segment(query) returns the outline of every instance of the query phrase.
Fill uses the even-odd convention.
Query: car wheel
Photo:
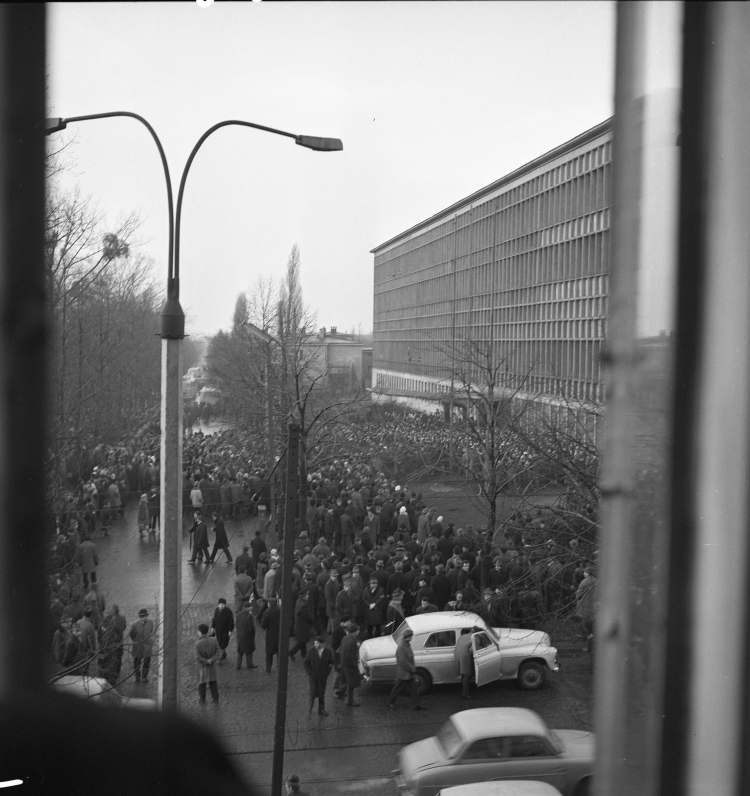
[[[574,796],[591,796],[591,778],[589,777],[579,782],[574,792]]]
[[[429,673],[424,669],[419,669],[415,670],[414,676],[417,680],[418,686],[418,693],[421,695],[425,694],[430,688],[432,684],[432,679]]]
[[[542,687],[546,679],[546,671],[543,665],[534,661],[529,661],[522,664],[518,672],[517,678],[520,685],[524,690],[536,690]]]

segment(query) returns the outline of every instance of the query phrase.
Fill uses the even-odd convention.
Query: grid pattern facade
[[[508,384],[530,395],[556,396],[567,400],[602,403],[600,356],[606,335],[609,257],[609,218],[611,133],[608,121],[379,247],[374,250],[374,307],[373,382],[386,393],[436,399],[450,390],[450,374],[455,368],[459,341],[473,340],[502,365]]]

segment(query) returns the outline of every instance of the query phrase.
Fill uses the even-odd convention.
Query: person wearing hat
[[[268,599],[267,605],[261,617],[261,626],[265,631],[265,650],[266,672],[270,674],[274,656],[278,655],[281,620],[281,616],[277,598],[273,597]]]
[[[219,703],[216,673],[216,663],[219,657],[219,646],[215,638],[208,636],[209,629],[207,624],[201,623],[197,627],[200,637],[195,644],[195,648],[199,677],[198,687],[200,704],[205,704],[207,685],[210,689],[214,705]]]
[[[342,700],[344,688],[347,696],[346,705],[350,707],[358,707],[362,704],[354,701],[354,691],[361,683],[361,676],[359,670],[359,646],[357,640],[359,632],[359,626],[352,622],[347,628],[347,634],[341,643],[340,652],[342,679],[342,686],[334,696]]]
[[[236,615],[237,660],[236,667],[237,670],[241,669],[243,656],[247,658],[247,669],[253,669],[258,667],[253,662],[253,654],[255,650],[255,625],[251,610],[251,603],[245,600]]]
[[[390,601],[386,609],[386,622],[383,629],[384,635],[392,635],[398,628],[405,619],[405,612],[402,603],[404,592],[401,588],[395,588],[392,593]]]
[[[240,567],[244,567],[246,572],[253,578],[255,575],[255,563],[250,555],[249,551],[250,549],[248,545],[243,545],[241,553],[234,558],[235,573],[239,575]]]
[[[143,607],[139,612],[139,619],[133,623],[129,632],[129,637],[132,642],[131,652],[132,656],[136,683],[142,682],[147,683],[153,646],[154,624],[148,617],[148,611]]]
[[[419,681],[415,675],[416,671],[413,652],[411,648],[411,642],[413,635],[413,630],[407,626],[403,632],[396,651],[396,661],[397,665],[395,682],[388,701],[388,706],[391,710],[395,710],[395,704],[398,697],[408,685],[410,698],[415,710],[427,710],[420,704],[419,687]]]
[[[274,597],[278,597],[280,582],[279,568],[280,566],[278,560],[272,560],[270,567],[264,579],[263,586],[263,598],[267,601]]]
[[[229,548],[229,542],[226,531],[224,521],[220,517],[218,512],[214,511],[212,515],[214,522],[215,544],[207,563],[213,563],[218,551],[223,550],[227,559],[226,563],[231,564],[233,560]]]
[[[298,774],[291,774],[287,779],[285,785],[286,794],[296,794],[296,796],[309,796],[307,792],[301,790],[300,785],[300,780]]]
[[[235,625],[233,612],[227,605],[226,599],[222,597],[218,601],[218,605],[215,611],[212,623],[212,629],[222,654],[219,659],[220,665],[227,656],[227,649],[231,635]]]
[[[369,582],[363,593],[365,622],[367,627],[367,638],[379,637],[381,634],[381,629],[386,620],[386,616],[387,600],[385,591],[379,583],[377,578],[374,575],[370,577]]]
[[[207,565],[209,562],[209,550],[208,531],[207,526],[203,519],[201,512],[195,512],[194,517],[194,523],[190,529],[192,549],[192,556],[187,562],[191,564],[196,564],[196,557],[201,563],[205,559]]]
[[[324,636],[315,636],[313,646],[306,654],[304,660],[304,665],[309,681],[309,711],[311,715],[315,699],[318,698],[318,713],[322,716],[329,715],[325,709],[325,692],[327,683],[333,664],[333,651],[326,645]]]

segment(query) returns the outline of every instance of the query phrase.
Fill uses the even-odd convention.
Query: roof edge
[[[612,129],[613,116],[523,165],[508,174],[489,184],[409,228],[370,250],[370,254],[375,254],[403,238],[410,236],[419,229],[432,225],[442,217],[448,216],[462,206],[479,198],[485,194],[495,190],[504,184],[514,181],[524,174],[558,157],[567,150],[576,148]]]

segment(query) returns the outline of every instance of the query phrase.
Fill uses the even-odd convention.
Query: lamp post
[[[45,131],[47,135],[66,129],[68,123],[116,117],[129,117],[141,122],[148,130],[155,142],[162,162],[167,190],[168,210],[168,263],[167,297],[162,309],[160,334],[162,341],[160,473],[161,508],[160,515],[162,542],[160,546],[160,597],[159,648],[162,654],[162,663],[158,694],[160,707],[164,710],[178,711],[179,671],[178,658],[180,639],[181,583],[181,534],[182,488],[181,470],[182,454],[182,423],[180,342],[184,335],[184,315],[179,303],[179,287],[174,277],[174,218],[172,187],[166,156],[160,141],[153,128],[143,117],[131,112],[117,111],[64,118],[51,118],[46,120]]]
[[[161,500],[160,592],[162,614],[159,635],[162,658],[162,675],[159,679],[159,704],[162,710],[177,711],[179,706],[179,667],[181,603],[182,505],[182,383],[181,361],[185,319],[179,300],[179,271],[181,211],[185,185],[191,164],[202,144],[215,130],[232,125],[248,127],[294,139],[296,144],[317,151],[340,151],[344,147],[339,139],[296,134],[240,120],[227,120],[214,125],[205,132],[194,146],[186,163],[181,177],[175,214],[173,210],[171,183],[165,154],[155,131],[143,117],[129,112],[109,112],[82,116],[48,119],[45,128],[46,135],[63,130],[71,122],[122,116],[135,118],[147,127],[157,145],[162,161],[167,185],[169,217],[169,238],[167,295],[161,314],[162,361],[160,474]]]
[[[269,492],[270,496],[269,519],[272,528],[275,528],[276,520],[275,490],[274,483],[275,475],[273,477],[276,455],[273,413],[273,400],[271,384],[271,370],[272,366],[271,343],[281,344],[276,338],[247,321],[243,321],[241,325],[258,337],[265,343],[266,353],[266,398],[268,451],[267,462],[267,469],[269,481]]]

